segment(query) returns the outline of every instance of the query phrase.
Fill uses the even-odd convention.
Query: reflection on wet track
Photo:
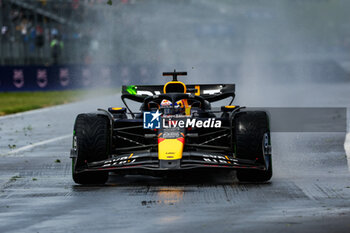
[[[30,148],[30,150],[0,157],[0,232],[164,232],[262,232],[350,232],[350,179],[344,147],[345,133],[272,133],[274,164],[274,176],[270,183],[262,184],[240,183],[236,180],[234,172],[191,174],[182,177],[160,178],[144,176],[123,176],[111,173],[108,183],[102,186],[82,186],[74,184],[71,178],[71,165],[68,154],[71,142],[71,138],[64,138],[58,142],[53,142]],[[80,111],[84,105],[80,103],[79,108],[74,104],[53,109],[39,114],[32,114],[0,120],[2,127],[8,134],[2,134],[1,148],[5,148],[7,141],[13,138],[13,142],[25,146],[26,141],[35,142],[46,140],[49,133],[56,137],[70,132],[75,114]],[[31,132],[12,133],[24,128],[26,124],[31,124],[32,128]],[[52,120],[51,115],[62,114],[62,119]],[[102,101],[108,106],[116,97]],[[88,102],[89,108],[94,108],[95,104]]]

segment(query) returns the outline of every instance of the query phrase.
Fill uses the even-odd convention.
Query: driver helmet
[[[185,101],[181,100],[178,101],[174,103],[176,104],[174,104],[170,101],[166,99],[163,99],[160,104],[160,108],[162,108],[164,112],[164,114],[171,114],[169,113],[175,114],[179,114],[184,112],[184,102]]]
[[[177,108],[184,108],[185,106],[185,102],[182,98],[182,100],[180,100],[176,102],[174,107]]]
[[[172,107],[172,102],[166,99],[163,99],[161,102],[160,107],[164,108],[165,107]]]
[[[175,110],[176,115],[177,114],[181,114],[185,113],[185,104],[184,100],[180,100],[176,102],[174,106]]]

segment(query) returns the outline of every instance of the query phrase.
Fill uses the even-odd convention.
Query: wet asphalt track
[[[208,174],[176,180],[161,179],[142,176],[123,176],[111,175],[108,184],[104,186],[76,186],[71,179],[71,165],[69,157],[71,138],[67,136],[71,133],[75,115],[79,112],[92,110],[98,107],[110,106],[119,101],[115,96],[92,101],[88,101],[61,106],[10,117],[0,118],[0,232],[194,232],[350,232],[350,176],[344,148],[345,133],[272,133],[274,176],[270,183],[262,184],[248,184],[238,183],[233,174]],[[350,97],[347,87],[336,86],[332,94],[316,103],[312,102],[317,95],[305,100],[304,104],[346,106],[346,102]],[[278,105],[272,98],[267,100],[272,107]],[[17,145],[11,150],[8,145]],[[21,150],[26,145],[33,145]],[[45,141],[40,145],[35,143]],[[288,98],[288,93],[283,97]]]

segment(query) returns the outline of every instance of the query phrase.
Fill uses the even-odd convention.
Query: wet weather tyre
[[[80,172],[87,167],[87,163],[104,160],[108,158],[109,151],[110,137],[110,123],[107,117],[94,114],[79,114],[76,119],[74,127],[73,149],[77,150],[76,151],[76,158],[73,158],[72,165],[72,176],[75,183],[82,184],[103,184],[107,182],[108,178],[108,172]]]
[[[262,162],[267,165],[265,170],[241,169],[237,170],[237,179],[242,182],[265,182],[271,179],[272,175],[271,141],[270,135],[268,115],[263,111],[250,111],[246,112],[242,112],[237,114],[234,121],[234,128],[235,132],[233,140],[234,140],[236,158],[256,161],[256,163]]]

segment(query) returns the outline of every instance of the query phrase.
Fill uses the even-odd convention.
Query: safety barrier
[[[24,91],[57,90],[100,87],[109,87],[125,85],[130,83],[130,79],[132,82],[143,83],[145,82],[158,73],[154,66],[83,66],[79,65],[75,66],[71,65],[72,66],[4,66],[0,67],[0,91]]]

